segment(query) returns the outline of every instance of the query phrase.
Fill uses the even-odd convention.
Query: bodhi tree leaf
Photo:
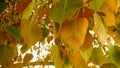
[[[7,26],[6,28],[8,33],[17,40],[20,41],[22,39],[20,29],[15,26]]]
[[[115,64],[111,63],[107,63],[103,64],[100,68],[117,68],[117,66]]]
[[[69,20],[76,12],[77,11],[79,10],[83,3],[82,0],[62,0],[64,1],[57,3],[55,6],[54,4],[50,11],[50,18],[56,22],[60,23],[61,24],[64,20],[68,18]]]
[[[106,0],[92,0],[89,5],[90,10],[91,9],[93,9],[97,12],[98,10],[99,12],[102,6],[105,1]]]
[[[113,12],[106,10],[105,12],[104,10],[105,16],[103,16],[104,21],[106,26],[115,26],[115,18]]]
[[[81,46],[84,42],[85,37],[87,32],[88,26],[88,20],[85,18],[80,18],[78,19],[77,20],[77,21],[72,20],[64,22],[61,27],[60,31],[60,35],[63,40],[73,49],[76,50],[80,48],[78,47],[82,47]]]
[[[30,21],[26,20],[21,20],[21,25],[20,23],[21,26],[20,27],[21,33],[25,43],[26,43],[29,48],[32,44],[33,45],[39,41],[41,41],[42,37],[42,31],[40,27],[39,28],[38,24],[36,24]]]
[[[89,32],[88,30],[87,32],[84,43],[83,44],[80,48],[80,49],[84,51],[90,48],[92,45],[93,40],[94,40],[92,36]]]
[[[1,64],[9,60],[12,60],[13,57],[14,59],[17,55],[17,47],[12,45],[8,45],[2,44],[0,46],[0,51],[1,49],[0,54],[0,64]]]
[[[104,44],[107,40],[107,33],[105,27],[101,18],[96,12],[94,15],[94,22],[97,33],[95,34],[98,34],[98,37],[101,43]]]
[[[19,1],[16,6],[16,11],[20,14],[25,10],[30,3],[31,2],[33,1],[31,0],[26,0],[22,1]]]
[[[104,56],[101,48],[100,47],[98,48],[93,48],[92,52],[91,57],[90,59],[93,64],[101,65],[104,61],[105,57]]]
[[[42,27],[44,28],[41,28],[42,32],[42,37],[45,38],[49,35],[49,31],[46,27]]]
[[[0,0],[0,13],[5,10],[6,6],[6,4],[5,0]]]
[[[61,56],[60,51],[58,47],[53,45],[51,48],[51,51],[54,62],[55,68],[62,68],[64,63],[64,59],[61,58]]]
[[[23,61],[23,63],[26,64],[30,62],[33,58],[33,55],[29,53],[28,53],[24,56]]]
[[[118,2],[120,1],[116,0],[106,0],[106,5],[108,6],[109,10],[113,11],[117,11],[118,7]]]
[[[120,63],[120,47],[119,47],[115,45],[110,45],[108,46],[109,50],[108,52],[110,56],[110,57],[113,62],[114,63],[118,65],[119,67]]]
[[[32,1],[23,12],[22,15],[22,19],[27,19],[28,20],[31,14],[33,9],[36,4],[35,5],[35,0],[32,0]]]

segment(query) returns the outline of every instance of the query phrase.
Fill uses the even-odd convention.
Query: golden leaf
[[[80,18],[78,19],[76,20],[78,21],[70,20],[72,21],[67,21],[62,24],[60,31],[61,38],[73,49],[75,50],[79,48],[80,46],[81,48],[81,46],[84,42],[85,37],[87,32],[88,24],[88,22],[86,18]]]
[[[104,23],[105,21],[106,26],[115,26],[115,18],[113,12],[106,10],[108,11],[103,12],[107,15],[103,17],[104,19]]]

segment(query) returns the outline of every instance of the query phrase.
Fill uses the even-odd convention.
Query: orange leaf
[[[111,11],[117,11],[118,9],[118,0],[107,0],[106,3],[106,4],[109,8]]]
[[[80,47],[81,47],[81,46],[84,42],[85,37],[87,32],[88,24],[88,20],[85,18],[81,18],[77,19],[77,21],[71,20],[72,21],[67,21],[62,24],[60,31],[61,38],[73,49],[76,50]]]
[[[52,39],[53,41],[53,36],[49,36],[47,37],[47,41],[49,44]]]
[[[86,66],[87,68],[86,63],[84,59],[80,53],[79,51],[75,51],[77,52],[70,53],[68,57],[69,57],[71,63],[73,64],[74,68],[86,68]]]
[[[30,3],[31,2],[33,1],[31,0],[21,0],[23,1],[19,1],[16,6],[16,11],[20,14],[25,10]]]
[[[39,17],[40,18],[41,18],[46,14],[48,9],[43,7],[42,9],[41,7],[37,13]]]
[[[92,35],[88,32],[87,32],[84,43],[83,44],[81,47],[81,50],[85,51],[83,50],[87,50],[91,47],[89,46],[92,46],[93,39]]]
[[[82,11],[82,9],[79,13],[78,17],[83,18],[81,17],[85,18],[89,18],[93,16],[94,12],[92,9],[86,8]]]
[[[104,23],[105,21],[106,26],[115,26],[115,18],[113,12],[109,11],[107,11],[103,12],[107,15],[103,17],[104,19]]]
[[[23,63],[26,64],[29,62],[31,62],[29,61],[33,59],[33,55],[29,53],[27,53],[23,59]]]

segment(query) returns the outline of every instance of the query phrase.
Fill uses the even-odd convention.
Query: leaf
[[[76,50],[80,48],[78,47],[81,47],[84,42],[85,37],[87,32],[88,24],[88,23],[87,19],[83,18],[79,18],[78,20],[77,18],[77,21],[72,20],[64,22],[61,27],[60,31],[60,35],[63,40],[73,49]]]
[[[20,41],[22,39],[20,29],[18,27],[14,26],[7,26],[6,28],[8,33],[17,40]]]
[[[104,56],[101,48],[100,47],[98,48],[93,48],[92,52],[91,57],[90,59],[93,64],[100,65],[104,62],[105,58],[105,56]]]
[[[49,42],[53,40],[53,36],[48,36],[47,38],[47,42],[49,43],[51,43]]]
[[[92,45],[93,41],[94,40],[92,36],[89,32],[88,30],[87,32],[84,43],[83,44],[80,48],[82,51],[88,50]]]
[[[115,64],[111,63],[107,63],[103,64],[100,68],[117,68],[117,66]]]
[[[27,64],[28,63],[33,59],[33,55],[29,53],[28,53],[24,56],[23,60],[23,64]]]
[[[107,0],[106,3],[107,7],[108,5],[109,10],[113,11],[117,11],[118,7],[118,2],[120,1],[116,0]]]
[[[16,6],[16,11],[20,14],[25,10],[30,3],[31,2],[33,1],[31,0],[26,0],[22,1],[19,1]]]
[[[40,19],[48,12],[48,9],[43,7],[39,9],[37,13],[37,15],[38,15]]]
[[[0,13],[4,11],[6,7],[6,1],[5,0],[1,0],[0,3]]]
[[[58,3],[55,5],[53,5],[49,13],[50,13],[50,18],[55,22],[57,22],[61,24],[65,19],[70,19],[76,12],[77,11],[79,10],[83,3],[82,0],[63,0],[63,1]]]
[[[6,44],[0,44],[0,64],[1,64],[9,60],[11,60],[17,56],[17,47],[12,45],[6,45],[8,44],[4,45]]]
[[[73,68],[71,64],[70,63],[69,57],[67,55],[64,60],[64,64],[63,68]]]
[[[96,30],[98,34],[98,37],[101,43],[104,44],[107,40],[107,33],[105,27],[101,18],[98,14],[95,13],[94,16],[94,22]]]
[[[45,27],[43,27],[41,28],[42,32],[42,37],[45,38],[49,35],[49,30]]]
[[[32,1],[23,12],[22,15],[22,19],[27,19],[28,20],[31,14],[33,9],[36,4],[35,5],[35,0],[32,0]]]
[[[21,49],[20,48],[21,53],[25,53],[29,48],[28,49],[27,45],[23,45]]]
[[[63,64],[64,64],[64,60],[61,58],[60,51],[58,47],[53,45],[51,48],[51,51],[54,62],[55,68],[62,68]]]
[[[80,11],[78,17],[80,18],[84,17],[82,18],[87,18],[88,19],[93,16],[94,12],[94,10],[88,8],[84,8],[84,9]]]
[[[30,45],[33,45],[39,41],[41,41],[42,37],[42,31],[40,27],[39,28],[38,24],[36,24],[30,21],[26,20],[21,20],[20,26],[21,25],[20,27],[21,33],[25,43],[27,44],[28,48],[32,46]]]
[[[72,53],[71,51],[70,53],[68,57],[69,57],[71,64],[73,64],[74,67],[72,68],[87,68],[87,65],[83,57],[82,56],[79,51],[75,51]]]
[[[89,5],[89,8],[95,10],[96,12],[100,11],[103,4],[104,4],[105,0],[92,0]]]
[[[108,46],[109,50],[108,52],[110,56],[110,57],[113,62],[114,63],[118,65],[119,67],[120,61],[120,47],[119,47],[115,45],[110,45]]]
[[[115,17],[113,13],[113,12],[106,10],[108,11],[103,12],[107,15],[103,17],[104,21],[107,27],[108,26],[115,26]]]

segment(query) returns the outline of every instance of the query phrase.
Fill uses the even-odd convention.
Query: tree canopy
[[[98,67],[103,68],[120,68],[120,0],[0,0],[0,64],[2,68],[21,68],[25,66],[44,65],[53,65],[57,68],[94,68]],[[48,48],[46,48],[50,53],[43,59],[45,60],[39,60],[39,57],[37,61],[38,62],[29,62],[33,59],[34,55],[35,54],[29,53],[24,53],[30,49],[33,50],[37,50],[39,56],[40,51],[42,47],[38,46],[38,47],[35,46],[36,42],[43,46],[48,45]],[[21,58],[21,54],[25,54],[25,56]],[[18,50],[18,45],[22,47]]]

